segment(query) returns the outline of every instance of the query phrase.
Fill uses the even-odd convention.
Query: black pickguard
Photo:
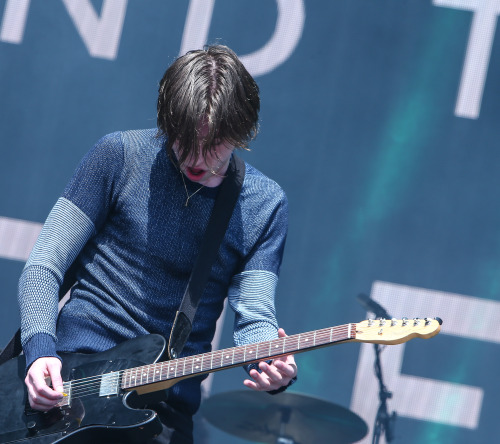
[[[115,442],[143,442],[161,431],[161,424],[154,410],[136,409],[130,406],[134,393],[121,392],[108,396],[101,396],[97,393],[87,396],[71,396],[71,406],[56,408],[47,413],[43,413],[32,410],[27,402],[26,387],[24,383],[25,371],[25,358],[21,356],[7,362],[0,367],[0,443],[22,443],[39,444],[59,442],[74,443],[104,442],[108,439]],[[62,376],[64,381],[72,380],[154,363],[162,356],[165,348],[165,339],[158,335],[148,335],[129,340],[105,352],[93,354],[62,354],[63,361]]]

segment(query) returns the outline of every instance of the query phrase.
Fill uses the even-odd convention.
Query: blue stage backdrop
[[[496,31],[500,0],[261,0],[245,1],[223,0],[0,0],[0,278],[1,282],[0,341],[4,344],[20,323],[15,292],[20,272],[45,218],[84,153],[103,135],[112,131],[155,126],[157,84],[167,66],[181,53],[216,41],[229,45],[239,54],[260,85],[262,95],[261,132],[244,158],[280,183],[290,197],[290,230],[277,298],[279,321],[289,334],[360,321],[369,315],[356,299],[360,292],[371,296],[394,317],[440,317],[445,321],[438,337],[384,348],[381,355],[385,383],[394,396],[388,402],[389,411],[397,413],[393,442],[455,444],[490,442],[500,434],[498,418],[500,317],[500,208],[498,198],[500,159],[500,36]],[[374,354],[372,345],[346,344],[298,355],[301,376],[291,391],[321,398],[352,410],[368,423],[369,433],[361,442],[370,443],[378,400],[378,388],[373,369]],[[234,369],[216,374],[207,387],[207,395],[243,388],[244,371]],[[227,434],[199,420],[197,436],[200,443],[243,443],[247,440]],[[219,348],[231,346],[232,315],[229,310],[221,321]]]

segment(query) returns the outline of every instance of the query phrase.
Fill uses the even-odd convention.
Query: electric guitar
[[[161,335],[148,335],[129,340],[107,351],[93,354],[63,354],[62,372],[64,397],[57,407],[45,413],[33,410],[29,406],[24,382],[25,370],[24,355],[13,359],[0,366],[0,443],[76,443],[101,442],[106,439],[116,442],[143,442],[161,432],[161,424],[154,410],[135,408],[134,401],[140,395],[169,388],[183,379],[290,354],[298,353],[341,343],[354,342],[385,344],[400,344],[416,337],[431,338],[440,332],[441,319],[426,319],[403,320],[368,320],[289,336],[255,344],[240,346],[162,362],[157,362],[165,351],[166,341]]]

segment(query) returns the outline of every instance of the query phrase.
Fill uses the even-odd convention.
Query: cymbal
[[[205,400],[201,407],[201,412],[207,421],[216,427],[228,433],[250,441],[275,444],[279,442],[285,442],[293,444],[346,444],[358,441],[367,434],[368,428],[366,424],[358,415],[343,407],[318,398],[298,393],[284,392],[276,395],[248,390],[218,393]]]

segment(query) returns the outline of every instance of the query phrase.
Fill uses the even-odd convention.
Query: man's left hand
[[[260,372],[254,369],[250,370],[249,373],[252,379],[247,379],[244,381],[244,385],[256,391],[273,391],[288,385],[293,378],[297,376],[297,367],[293,355],[287,355],[282,357],[274,359],[271,364],[269,364],[263,361],[259,363]],[[287,336],[284,330],[281,327],[278,331],[279,338]]]

